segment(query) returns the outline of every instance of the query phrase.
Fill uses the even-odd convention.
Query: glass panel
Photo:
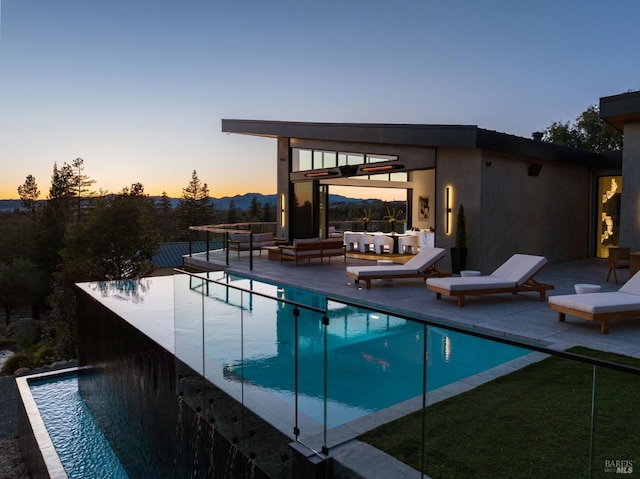
[[[358,165],[363,164],[365,159],[364,155],[360,154],[356,154],[351,153],[347,154],[347,164],[350,165]]]
[[[598,238],[598,247],[596,253],[598,257],[608,257],[608,248],[619,246],[620,203],[622,188],[622,176],[608,176],[599,178],[598,185],[598,193],[600,200],[598,203],[598,226],[597,230]]]
[[[312,150],[293,149],[292,153],[293,155],[292,164],[292,171],[305,171],[313,169],[312,154]]]
[[[408,172],[393,172],[395,173],[390,173],[389,178],[390,181],[407,182],[408,182]]]
[[[250,301],[246,302],[242,292],[224,285],[208,282],[205,287],[205,298],[203,307],[204,321],[205,354],[203,359],[206,378],[208,382],[205,394],[206,417],[218,433],[234,444],[238,444],[243,437],[242,410],[242,334],[243,316],[246,309],[251,307]],[[233,284],[233,280],[228,277],[227,282]]]
[[[325,419],[326,415],[325,388],[325,333],[322,313],[301,308],[299,316],[296,321],[296,343],[297,351],[295,355],[296,361],[296,426],[299,431],[299,440],[312,449],[319,451],[325,446]],[[324,297],[305,292],[297,291],[294,295],[295,300],[305,303],[326,303]]]
[[[367,163],[375,163],[382,162],[393,161],[398,159],[398,157],[394,155],[384,155],[375,154],[371,155],[367,155]]]
[[[593,439],[592,477],[631,477],[638,472],[640,453],[640,425],[636,408],[632,407],[631,398],[637,398],[640,394],[640,377],[602,367],[595,368]],[[611,354],[604,359],[614,362],[621,362],[636,368],[640,367],[640,360]]]
[[[328,201],[328,185],[318,185],[318,204],[319,236],[323,238],[327,238],[327,230],[328,228],[327,223],[328,209],[327,205]]]
[[[322,169],[323,167],[323,152],[321,151],[313,151],[313,169]]]
[[[323,160],[324,168],[329,168],[336,167],[337,165],[337,156],[336,152],[324,152],[323,156]]]
[[[276,460],[282,455],[273,453],[279,449],[286,453],[286,444],[292,440],[278,430],[277,426],[290,431],[294,420],[293,409],[271,392],[292,382],[291,368],[281,366],[278,350],[277,329],[278,320],[277,312],[278,302],[247,291],[239,291],[227,286],[211,285],[206,304],[206,367],[207,377],[211,382],[207,390],[208,419],[218,431],[263,470],[270,472],[270,477],[277,477],[282,464]],[[243,278],[229,277],[228,284],[251,290],[256,286],[266,287],[268,293],[275,295],[275,288]],[[291,361],[291,357],[285,354],[285,361]],[[265,421],[274,427],[267,427]]]
[[[344,153],[338,153],[338,166],[343,166],[348,164],[348,159],[346,154]]]
[[[174,330],[176,365],[176,392],[194,410],[202,409],[203,405],[202,389],[203,385],[203,357],[204,351],[202,321],[202,309],[203,293],[205,281],[201,278],[189,275],[175,274],[174,279]]]
[[[346,431],[358,430],[363,420],[369,427],[387,422],[394,417],[399,417],[412,410],[420,410],[422,406],[425,348],[425,325],[381,313],[330,302],[328,314],[330,321],[328,328],[327,383],[327,443],[330,447],[344,441]]]
[[[292,213],[291,229],[293,238],[308,238],[313,237],[315,233],[314,224],[313,182],[301,182],[293,184],[294,194],[294,207]]]
[[[393,452],[395,456],[431,477],[447,478],[470,477],[589,477],[590,415],[592,377],[589,365],[566,359],[547,358],[537,353],[523,355],[501,365],[512,354],[517,355],[526,351],[492,342],[463,336],[446,340],[429,338],[427,381],[427,408],[386,425],[363,436],[366,441]],[[491,360],[482,366],[483,371],[473,374],[473,370],[486,360]],[[449,376],[457,381],[441,383],[442,376]],[[477,342],[479,347],[469,348],[469,344]]]
[[[291,151],[291,171],[294,172],[300,171],[300,149],[294,147]]]

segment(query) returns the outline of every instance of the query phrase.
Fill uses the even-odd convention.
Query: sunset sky
[[[275,193],[275,140],[222,134],[221,119],[242,119],[349,122],[468,124],[527,137],[555,121],[571,121],[601,97],[640,88],[640,3],[636,0],[579,0],[522,2],[510,0],[287,1],[219,0],[0,0],[0,199],[18,198],[17,189],[29,174],[35,176],[45,199],[53,167],[83,157],[87,175],[96,180],[95,188],[114,192],[139,181],[152,196],[165,192],[178,198],[195,169],[214,197],[250,192]]]

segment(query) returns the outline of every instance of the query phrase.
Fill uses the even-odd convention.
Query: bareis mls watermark
[[[634,460],[604,460],[604,473],[627,474],[632,474],[634,470]]]

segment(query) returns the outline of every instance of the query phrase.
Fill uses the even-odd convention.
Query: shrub
[[[7,359],[1,371],[1,375],[13,375],[15,371],[23,367],[32,368],[32,356],[28,354],[24,353],[16,353]]]

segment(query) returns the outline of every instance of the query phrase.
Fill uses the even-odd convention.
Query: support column
[[[624,129],[623,163],[622,168],[622,188],[621,209],[620,246],[630,247],[632,251],[640,251],[640,122],[625,124]]]

